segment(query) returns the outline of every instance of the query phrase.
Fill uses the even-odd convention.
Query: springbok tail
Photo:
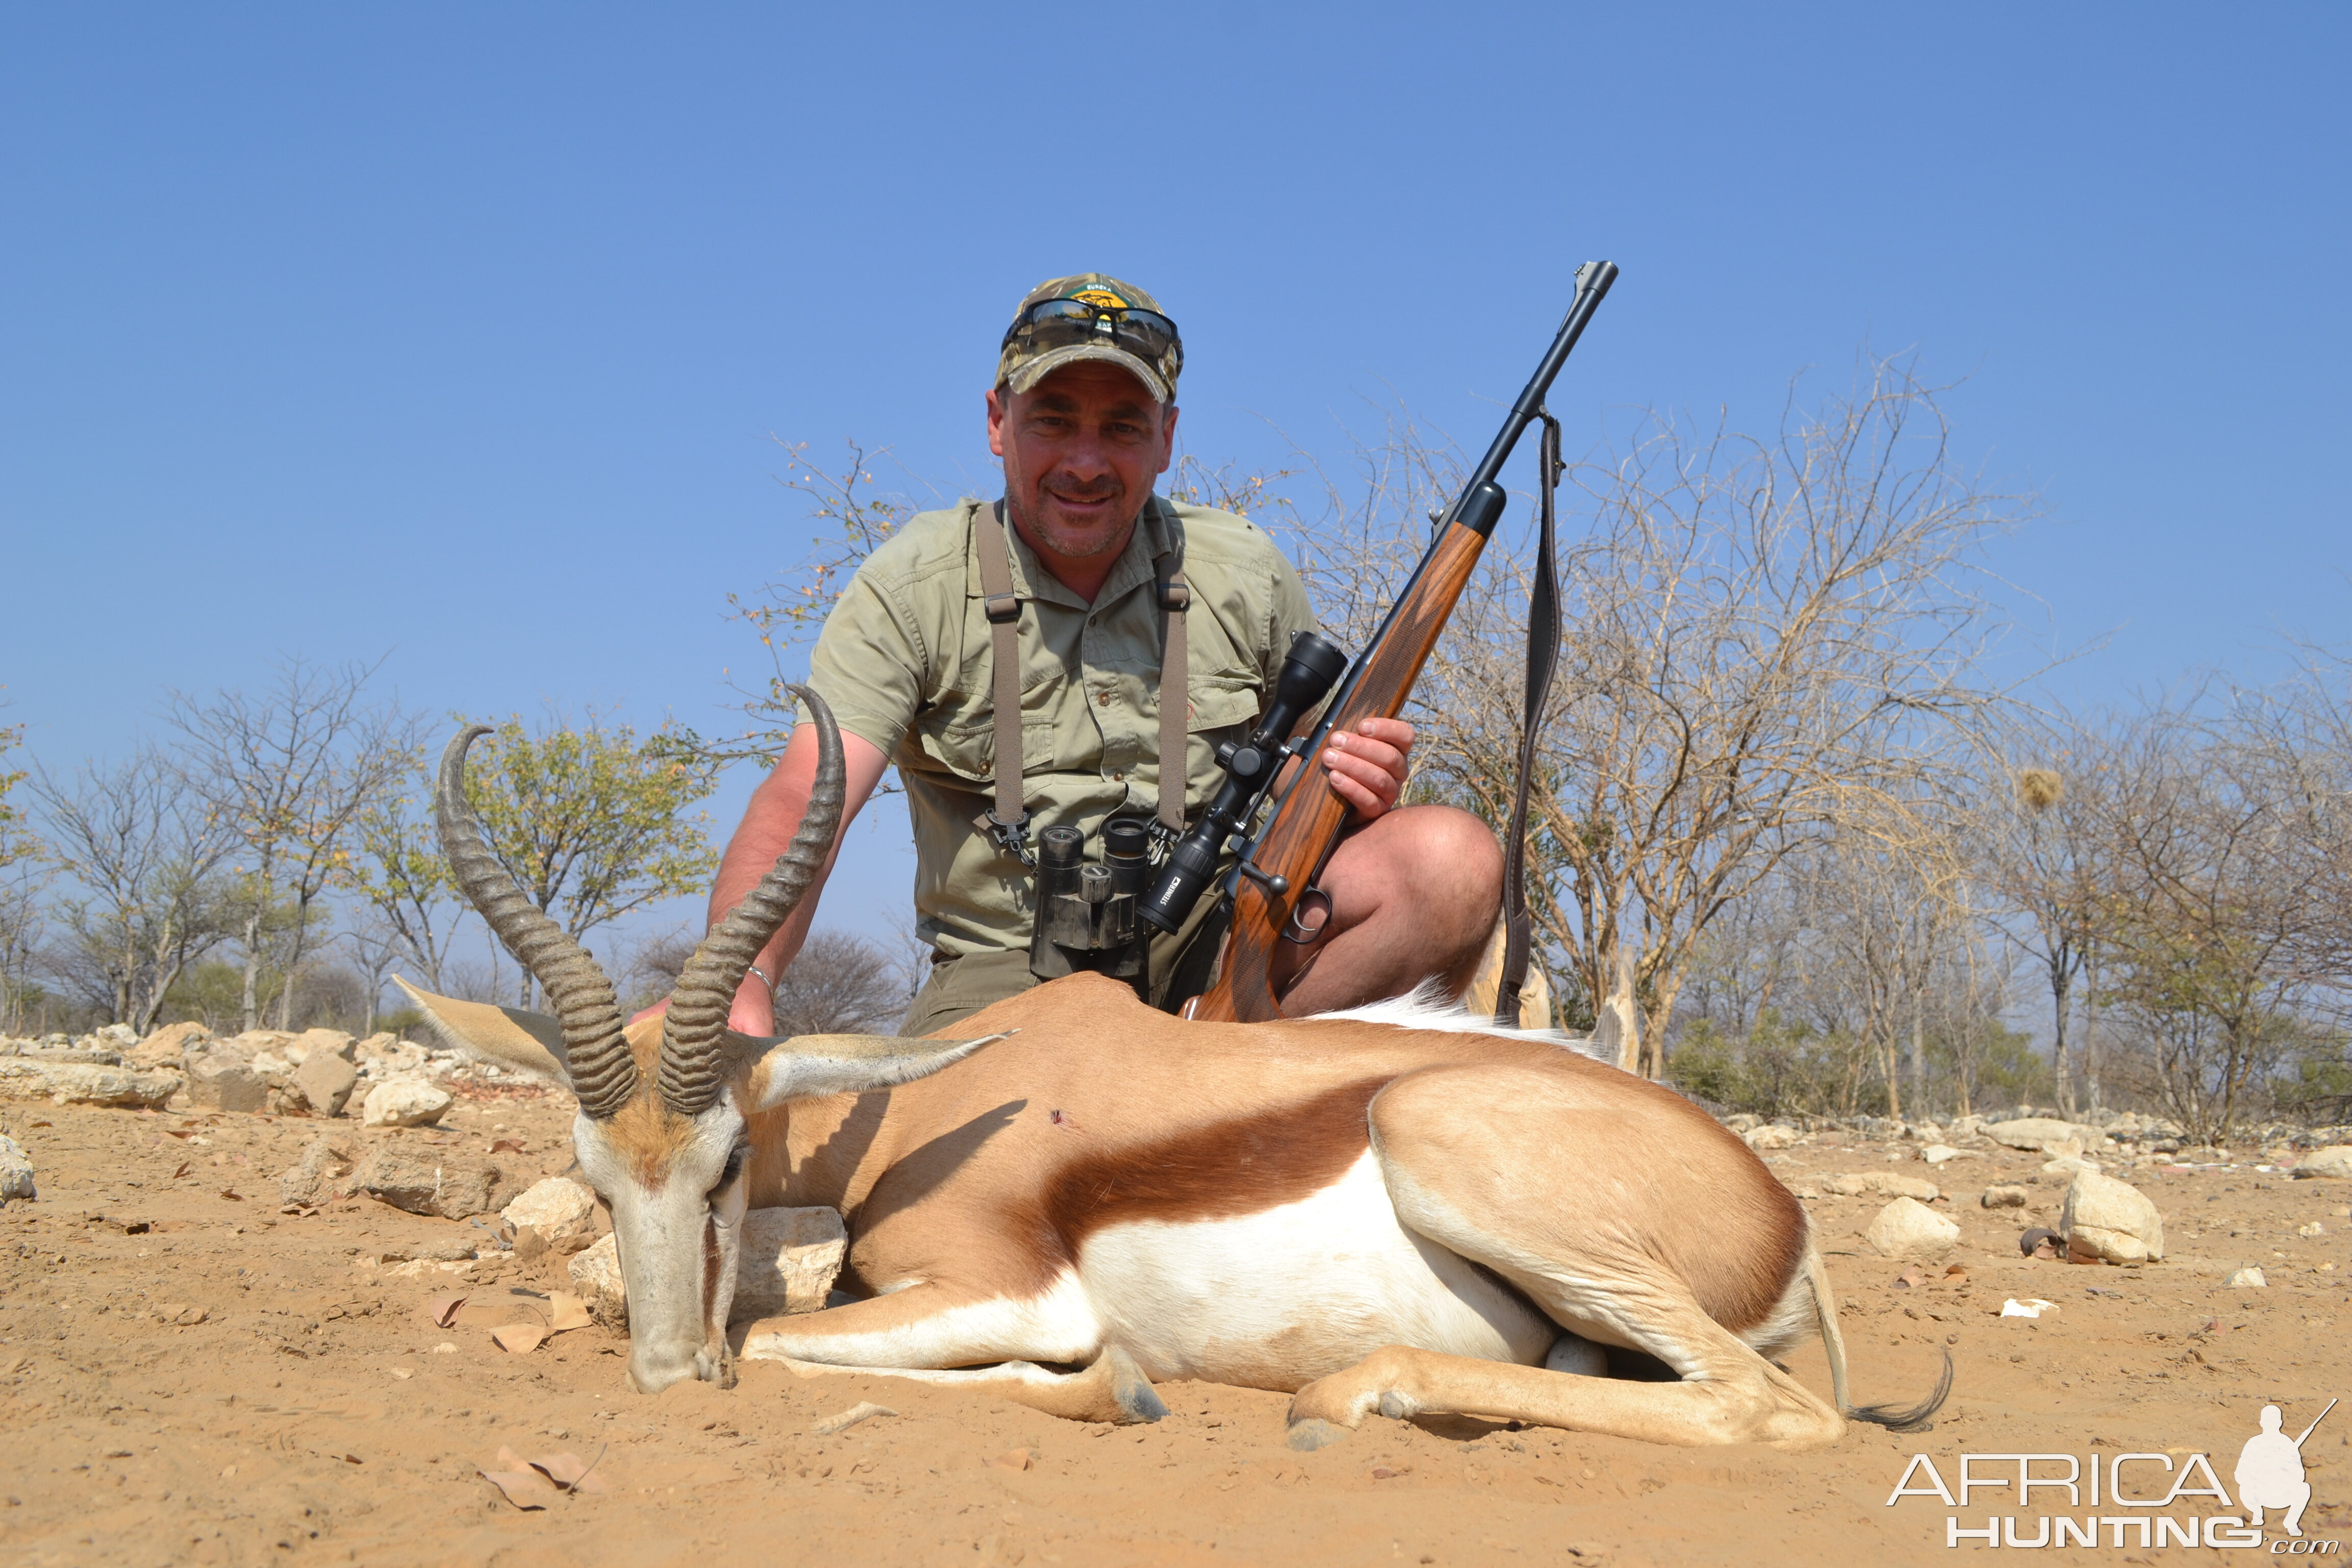
[[[1817,1249],[1808,1245],[1805,1265],[1814,1298],[1817,1322],[1829,1363],[1835,1403],[1844,1418],[1876,1425],[1894,1432],[1906,1433],[1927,1429],[1933,1415],[1948,1399],[1955,1374],[1949,1350],[1944,1352],[1941,1373],[1932,1391],[1917,1405],[1907,1407],[1882,1405],[1857,1407],[1851,1404],[1844,1345],[1836,1318],[1836,1304],[1825,1268]]]

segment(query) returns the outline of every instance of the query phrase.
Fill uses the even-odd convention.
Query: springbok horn
[[[464,791],[464,759],[472,742],[490,729],[478,724],[462,730],[445,749],[436,790],[436,813],[444,851],[459,887],[482,915],[488,926],[541,984],[561,1022],[568,1074],[583,1111],[595,1121],[613,1117],[634,1093],[638,1076],[623,1034],[624,1020],[609,979],[583,949],[529,900],[488,847]]]
[[[798,905],[824,865],[838,826],[845,793],[845,773],[838,729],[827,706],[812,689],[796,684],[787,689],[806,701],[819,735],[819,758],[807,807],[791,845],[752,889],[709,932],[682,968],[666,1015],[656,1085],[663,1100],[680,1116],[698,1116],[715,1101],[722,1083],[721,1040],[736,991],[761,950]]]

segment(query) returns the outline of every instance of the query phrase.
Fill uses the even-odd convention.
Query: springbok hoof
[[[1291,1449],[1302,1451],[1312,1451],[1332,1445],[1349,1436],[1348,1429],[1319,1418],[1310,1417],[1289,1426],[1286,1441]]]
[[[1122,1416],[1122,1424],[1153,1424],[1168,1415],[1169,1410],[1138,1364],[1128,1352],[1115,1345],[1105,1352],[1103,1359],[1110,1371],[1112,1397]]]

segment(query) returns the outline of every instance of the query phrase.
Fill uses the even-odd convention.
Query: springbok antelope
[[[628,1301],[631,1382],[648,1393],[687,1377],[733,1382],[728,1325],[743,1214],[753,1205],[832,1205],[848,1226],[851,1303],[750,1327],[742,1356],[963,1384],[1076,1419],[1147,1421],[1166,1413],[1150,1380],[1191,1378],[1292,1392],[1291,1442],[1317,1447],[1370,1415],[1476,1415],[1676,1444],[1830,1442],[1849,1415],[1912,1430],[1941,1403],[1951,1374],[1916,1409],[1852,1408],[1832,1291],[1801,1205],[1741,1142],[1670,1091],[1578,1054],[1559,1038],[1492,1029],[1412,1000],[1307,1020],[1241,1026],[1182,1021],[1148,1009],[1120,983],[1079,973],[985,1009],[964,1038],[743,1037],[724,1028],[730,999],[758,950],[805,893],[834,837],[843,795],[839,738],[823,701],[803,691],[823,739],[816,788],[795,840],[758,888],[711,931],[679,975],[666,1016],[625,1026],[611,984],[588,954],[530,904],[488,854],[462,791],[468,729],[444,753],[436,801],[446,849],[460,885],[552,1000],[555,1018],[409,992],[449,1037],[500,1064],[545,1076],[578,1096],[577,1162],[613,1216]],[[1768,1359],[1817,1331],[1825,1342],[1836,1403],[1828,1404]],[[1612,1380],[1608,1346],[1646,1352],[1680,1376],[1677,1382]]]

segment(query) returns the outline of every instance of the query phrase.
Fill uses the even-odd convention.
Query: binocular
[[[1037,906],[1033,934],[1030,971],[1042,980],[1087,970],[1127,982],[1148,1002],[1148,932],[1138,922],[1138,907],[1149,877],[1150,829],[1141,819],[1115,818],[1103,824],[1103,862],[1090,865],[1084,860],[1086,835],[1077,826],[1049,826],[1040,833],[1036,868]]]

